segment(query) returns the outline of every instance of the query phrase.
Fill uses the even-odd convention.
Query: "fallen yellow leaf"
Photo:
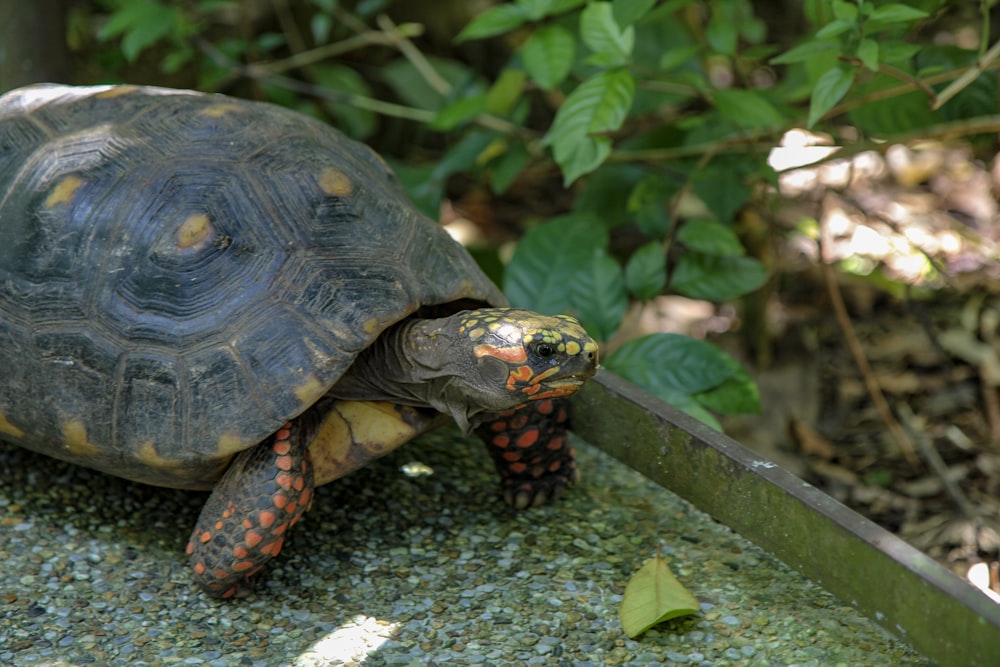
[[[634,638],[655,625],[673,618],[698,613],[700,606],[698,600],[676,579],[663,559],[659,555],[646,561],[627,583],[619,610],[620,621],[625,632],[630,638]]]

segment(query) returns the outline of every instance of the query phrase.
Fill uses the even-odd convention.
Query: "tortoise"
[[[445,229],[413,208],[386,163],[371,150],[319,121],[276,105],[190,91],[134,86],[75,87],[41,83],[0,96],[0,438],[32,450],[146,484],[211,491],[187,544],[194,580],[210,595],[224,598],[247,595],[264,566],[283,546],[287,530],[310,508],[314,487],[337,479],[448,419],[486,439],[508,503],[521,509],[556,499],[578,474],[567,438],[566,400],[598,367],[598,347],[575,319],[510,308],[500,291]]]

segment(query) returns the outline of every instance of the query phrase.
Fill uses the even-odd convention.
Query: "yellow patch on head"
[[[321,189],[327,194],[332,196],[345,197],[351,194],[353,190],[353,184],[349,177],[341,171],[333,168],[326,168],[320,175],[318,181]]]
[[[301,384],[294,388],[294,392],[304,407],[313,405],[327,390],[314,375],[309,375]]]
[[[214,228],[208,216],[200,213],[189,216],[179,227],[177,231],[177,243],[179,248],[184,249],[192,249],[200,250],[207,246],[214,233]]]
[[[77,419],[63,423],[62,429],[65,445],[69,452],[76,455],[93,455],[99,453],[100,448],[88,440],[87,432],[85,424]]]
[[[100,99],[111,99],[134,92],[137,88],[136,86],[128,85],[118,85],[110,88],[97,94],[96,97]]]
[[[221,103],[206,108],[201,111],[201,115],[212,118],[219,118],[233,112],[239,111],[241,108],[239,105],[231,103]]]
[[[75,193],[82,185],[84,181],[76,175],[70,175],[62,179],[51,191],[46,198],[44,204],[45,208],[51,208],[61,204],[66,204],[71,202]]]
[[[24,431],[14,425],[7,419],[6,415],[0,412],[0,433],[8,435],[17,438],[22,438],[24,435]]]
[[[574,341],[569,341],[571,342],[566,343],[565,348],[566,353],[574,356],[580,353],[582,348],[578,342]]]

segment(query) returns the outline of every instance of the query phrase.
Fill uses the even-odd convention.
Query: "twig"
[[[452,85],[438,73],[427,59],[399,29],[387,15],[381,14],[376,19],[376,23],[393,45],[414,67],[431,87],[442,96],[446,96],[452,92]]]
[[[937,450],[925,435],[916,428],[914,421],[915,416],[908,404],[902,403],[896,407],[908,433],[917,444],[921,454],[928,467],[941,482],[944,489],[965,519],[974,520],[980,516],[975,507],[956,484],[950,479],[947,466]]]
[[[936,100],[931,106],[931,110],[936,110],[969,85],[990,67],[992,63],[1000,57],[1000,42],[998,42],[979,58],[974,66],[969,68],[959,77],[944,89]]]
[[[908,73],[881,62],[878,66],[878,71],[889,76],[905,83],[920,90],[932,101],[932,105],[936,105],[937,95],[926,81],[919,79]],[[864,63],[860,59],[847,56],[840,56],[840,60],[858,67],[863,67]]]
[[[820,264],[824,280],[832,307],[849,349],[875,407],[907,462],[915,467],[919,465],[919,460],[914,451],[914,446],[894,416],[884,394],[861,346],[847,312],[827,250],[829,244],[825,242],[826,228],[821,215],[820,246]]]

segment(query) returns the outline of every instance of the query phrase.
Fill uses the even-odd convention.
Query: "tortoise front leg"
[[[203,507],[187,547],[196,582],[211,596],[221,598],[242,597],[251,591],[250,578],[262,569],[265,563],[280,553],[286,532],[311,506],[314,483],[313,472],[304,425],[297,421],[287,423],[266,441],[237,455]]]
[[[567,440],[568,402],[564,399],[543,399],[530,402],[515,409],[501,413],[494,420],[486,422],[475,430],[486,443],[500,476],[505,502],[518,509],[538,506],[558,499],[569,485],[579,480],[574,453]]]

